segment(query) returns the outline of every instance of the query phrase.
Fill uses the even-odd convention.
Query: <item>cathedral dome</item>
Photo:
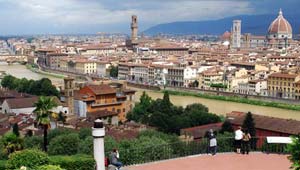
[[[268,29],[268,33],[270,36],[270,34],[274,35],[275,38],[279,38],[281,37],[276,37],[275,33],[276,34],[279,34],[292,35],[292,28],[289,22],[283,17],[283,13],[282,13],[281,9],[280,9],[278,17],[272,22]]]

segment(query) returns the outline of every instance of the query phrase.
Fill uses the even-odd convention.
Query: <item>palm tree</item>
[[[47,97],[41,96],[39,99],[34,105],[36,107],[34,111],[33,112],[35,113],[37,125],[43,128],[44,134],[43,148],[46,153],[47,151],[47,140],[48,130],[50,126],[51,118],[53,114],[54,113],[50,110],[57,106],[57,103],[55,102],[53,97]]]

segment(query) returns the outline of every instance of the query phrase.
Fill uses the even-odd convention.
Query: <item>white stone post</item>
[[[94,126],[92,129],[92,133],[94,140],[93,139],[94,151],[94,158],[96,162],[96,170],[105,170],[105,156],[104,152],[105,152],[104,148],[104,144],[105,128],[104,128],[102,120],[98,119],[94,121]]]

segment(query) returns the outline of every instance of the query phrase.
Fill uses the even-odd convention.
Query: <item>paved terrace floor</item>
[[[214,156],[206,155],[202,155],[194,156],[162,161],[151,163],[133,166],[127,167],[123,169],[130,170],[193,170],[197,169],[210,170],[289,170],[290,164],[289,160],[287,159],[287,155],[269,154],[255,152],[248,155],[244,155],[233,153],[221,153]]]

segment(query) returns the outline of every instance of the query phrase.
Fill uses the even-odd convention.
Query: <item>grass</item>
[[[26,67],[27,69],[31,70],[31,71],[36,73],[45,75],[50,76],[57,78],[60,78],[62,79],[66,76],[59,74],[51,73],[43,71],[42,71],[37,68],[32,67],[32,65],[27,64]]]
[[[228,96],[220,96],[207,94],[203,94],[194,92],[173,91],[174,90],[165,90],[163,91],[168,91],[170,95],[185,96],[192,96],[202,98],[217,100],[233,102],[239,103],[243,103],[253,105],[263,106],[279,108],[283,109],[300,111],[300,105],[290,104],[275,102],[270,102],[258,100],[249,99],[245,98]]]

